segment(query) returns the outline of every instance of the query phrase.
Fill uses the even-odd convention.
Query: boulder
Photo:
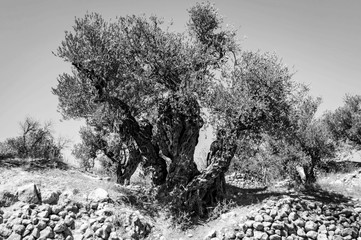
[[[258,231],[263,231],[264,229],[264,225],[260,222],[254,222],[253,224],[253,228]]]
[[[317,239],[318,240],[328,240],[328,238],[326,234],[320,233],[322,234],[318,234]]]
[[[52,191],[46,190],[48,191],[43,191],[41,195],[42,199],[42,203],[50,204],[54,205],[58,203],[61,192],[57,190],[53,191]]]
[[[257,240],[268,240],[268,236],[267,233],[260,231],[254,231],[254,239]]]
[[[53,238],[54,237],[54,233],[52,228],[48,226],[49,227],[47,227],[41,231],[40,232],[40,237],[37,239],[41,240],[45,240],[49,238]]]
[[[13,226],[13,231],[16,233],[20,235],[22,235],[25,230],[25,226],[20,224],[17,224]]]
[[[67,227],[65,223],[62,221],[58,222],[55,226],[54,229],[53,229],[55,233],[61,233],[65,231]]]
[[[96,202],[105,202],[109,200],[109,193],[105,190],[101,188],[97,188],[88,195],[88,199],[91,201]]]
[[[20,235],[17,233],[13,232],[7,239],[8,240],[21,240],[21,235]]]
[[[1,224],[0,227],[0,236],[4,237],[6,238],[10,236],[12,232],[11,229],[7,228],[4,224]]]
[[[310,231],[317,231],[318,227],[318,226],[315,222],[311,221],[307,221],[305,225],[305,229],[307,232]]]
[[[310,230],[312,231],[308,231],[306,235],[307,235],[308,238],[313,239],[317,239],[318,234],[317,233],[316,231]]]
[[[282,239],[281,236],[280,236],[276,234],[272,235],[268,238],[271,240],[281,240]]]
[[[33,183],[19,187],[17,190],[17,198],[21,201],[27,203],[32,203],[36,204],[41,203],[41,197],[39,188]]]

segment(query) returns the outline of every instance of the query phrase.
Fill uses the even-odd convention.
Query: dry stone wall
[[[204,240],[216,240],[220,239],[225,240],[232,239],[255,240],[350,240],[356,239],[361,240],[361,208],[353,203],[325,203],[318,201],[299,198],[285,198],[278,201],[270,201],[261,208],[257,212],[249,214],[246,221],[232,228],[226,228],[219,232],[213,231]]]
[[[107,192],[102,189],[97,189],[89,195],[90,202],[82,203],[77,203],[70,200],[65,197],[61,202],[52,205],[45,203],[34,203],[34,198],[24,198],[25,202],[19,201],[4,211],[0,209],[0,240],[45,240],[49,239],[66,240],[96,239],[101,240],[142,239],[148,236],[153,226],[139,212],[113,205],[110,200]],[[60,200],[64,197],[60,195]],[[26,195],[31,196],[32,190],[31,193]],[[62,194],[66,195],[67,191]],[[50,193],[49,196],[54,196]]]

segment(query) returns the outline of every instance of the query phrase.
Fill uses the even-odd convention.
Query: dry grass
[[[121,194],[122,186],[103,180],[88,174],[86,174],[76,170],[63,170],[55,168],[51,169],[35,169],[37,170],[28,169],[26,165],[18,167],[8,167],[0,166],[0,190],[3,189],[14,191],[20,186],[29,183],[35,183],[43,191],[54,190],[58,190],[62,192],[67,191],[71,192],[75,198],[85,199],[89,193],[97,188],[102,188],[108,191],[111,198],[116,199]]]

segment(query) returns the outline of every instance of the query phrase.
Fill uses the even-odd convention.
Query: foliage
[[[304,152],[294,145],[290,144],[284,139],[279,139],[273,138],[269,135],[263,135],[261,140],[257,144],[253,141],[246,141],[242,142],[242,146],[238,148],[235,158],[231,167],[231,170],[239,174],[243,175],[245,179],[268,185],[273,183],[279,180],[291,177],[293,179],[297,179],[297,175],[295,171],[296,166],[301,166],[307,163],[308,158]]]
[[[325,118],[326,123],[332,134],[335,139],[339,141],[350,141],[360,146],[361,142],[361,95],[346,95],[344,101],[344,105],[340,107],[333,112],[326,113]]]
[[[79,132],[82,142],[74,145],[72,152],[72,153],[76,158],[80,160],[80,164],[82,168],[88,169],[92,167],[93,167],[90,160],[96,158],[97,154],[97,151],[103,148],[104,142],[99,135],[98,135],[89,127],[82,127]]]
[[[49,122],[45,123],[42,127],[41,123],[29,117],[24,120],[25,121],[20,123],[21,135],[17,137],[6,139],[4,143],[2,143],[2,148],[9,154],[13,157],[24,158],[32,158],[55,159],[61,159],[61,150],[65,147],[68,142],[67,139],[60,138],[56,140],[53,136],[51,130],[51,123]]]
[[[16,152],[15,149],[11,148],[11,147],[6,141],[4,142],[0,142],[0,160],[4,159],[13,158],[16,156]]]
[[[283,178],[290,177],[296,180],[300,180],[298,174],[295,169],[299,166],[304,166],[308,180],[312,183],[315,179],[314,172],[315,168],[320,166],[326,160],[334,156],[335,148],[335,144],[327,128],[323,118],[316,118],[315,114],[322,99],[310,97],[308,88],[302,85],[300,85],[292,90],[292,94],[289,95],[289,112],[285,117],[284,124],[288,127],[279,128],[281,131],[271,134],[265,134],[263,130],[260,135],[252,140],[247,139],[242,141],[236,154],[236,160],[233,165],[234,170],[241,172],[248,176],[256,177],[259,181],[267,183],[278,178]]]
[[[294,102],[292,111],[290,115],[291,122],[292,124],[287,136],[287,142],[306,155],[306,163],[300,164],[305,169],[306,179],[305,185],[310,184],[316,181],[315,168],[324,160],[333,157],[335,153],[335,144],[323,118],[317,118],[315,115],[317,111],[318,107],[321,102],[321,98],[314,98],[309,95],[308,88],[304,87],[294,94]]]

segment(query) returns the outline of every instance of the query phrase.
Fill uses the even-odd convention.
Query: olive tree
[[[133,16],[119,17],[114,21],[106,21],[98,14],[87,14],[82,18],[77,18],[72,31],[66,32],[65,39],[54,54],[70,63],[73,68],[72,74],[63,74],[58,77],[58,84],[52,91],[59,99],[59,109],[66,118],[83,118],[103,135],[111,134],[126,143],[134,143],[144,161],[143,166],[151,170],[153,183],[161,186],[169,193],[175,195],[181,204],[200,214],[204,213],[205,206],[220,200],[224,197],[225,189],[224,173],[228,170],[230,163],[233,158],[240,139],[257,137],[260,133],[279,134],[289,125],[290,95],[295,86],[291,79],[292,75],[287,67],[273,54],[262,54],[258,52],[243,52],[236,40],[236,33],[223,28],[222,20],[215,8],[209,4],[196,4],[189,12],[188,30],[184,33],[176,33],[171,31],[156,17]],[[211,147],[208,157],[208,167],[202,171],[198,170],[193,157],[200,130],[206,120],[211,121],[217,128],[217,138]],[[203,119],[200,108],[208,108],[212,115],[212,119]],[[105,143],[104,152],[108,151]]]
[[[328,112],[325,117],[328,126],[331,132],[336,140],[345,141],[347,140],[358,145],[361,144],[361,95],[346,95],[344,101],[344,105],[338,108],[333,112]]]

